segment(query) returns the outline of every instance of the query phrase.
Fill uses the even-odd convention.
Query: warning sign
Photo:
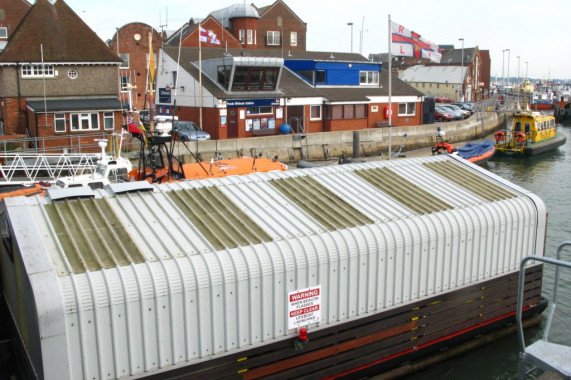
[[[319,322],[321,318],[321,286],[319,286],[297,290],[288,293],[288,328],[293,329],[313,323]]]

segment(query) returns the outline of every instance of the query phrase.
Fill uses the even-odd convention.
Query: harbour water
[[[500,157],[496,156],[485,165],[486,169],[540,196],[546,205],[548,212],[548,220],[545,256],[555,258],[557,248],[562,241],[571,241],[571,122],[564,122],[558,129],[567,136],[567,143],[554,151],[530,158]],[[408,380],[442,379],[479,379],[483,380],[498,379],[517,380],[518,360],[518,347],[517,336],[514,334],[468,353],[446,361],[407,377]],[[571,271],[562,268],[560,274],[560,287],[558,293],[558,303],[550,337],[551,341],[567,345],[571,345]],[[543,296],[551,300],[554,270],[553,266],[546,266],[544,271]],[[542,338],[547,313],[544,311],[542,324],[524,331],[528,344]],[[571,262],[571,246],[563,250],[562,258]]]

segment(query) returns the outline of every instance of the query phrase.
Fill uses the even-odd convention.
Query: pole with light
[[[460,40],[462,42],[461,59],[460,81],[460,85],[459,92],[460,102],[464,101],[463,100],[463,86],[464,82],[463,69],[464,47],[464,38],[459,38],[459,42]]]
[[[505,87],[505,81],[504,70],[505,52],[508,50],[504,49],[502,51],[503,54],[502,59],[502,86]]]
[[[527,80],[528,76],[528,61],[525,62],[526,66],[526,76],[525,76]]]
[[[509,72],[510,64],[510,56],[511,52],[510,49],[505,49],[508,51],[508,55],[507,72],[508,86],[509,88],[510,82],[510,76]]]
[[[518,64],[517,79],[518,86],[519,86],[520,72],[520,56],[515,57],[518,59]]]
[[[348,22],[347,25],[351,27],[351,53],[353,53],[353,22]]]

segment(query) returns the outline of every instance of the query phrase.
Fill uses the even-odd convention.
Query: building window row
[[[360,71],[360,84],[363,85],[379,85],[379,72],[377,71]]]
[[[94,112],[90,113],[87,112],[83,113],[71,113],[66,115],[65,113],[54,113],[54,120],[55,132],[61,133],[67,131],[68,129],[73,132],[80,131],[100,130],[100,113]],[[115,130],[114,112],[102,112],[104,130]]]
[[[281,36],[281,32],[279,31],[269,31],[267,32],[266,41],[266,45],[269,46],[282,46]],[[297,33],[296,31],[292,31],[291,33],[290,31],[290,46],[294,47],[298,45],[298,38]]]
[[[50,77],[55,77],[54,65],[30,64],[26,64],[21,67],[21,76],[24,78],[29,78]]]
[[[279,71],[279,67],[236,67],[232,83],[232,91],[272,91],[276,89]],[[222,84],[224,84],[224,78],[222,78]],[[219,75],[219,81],[221,79]]]
[[[330,120],[353,119],[361,119],[367,117],[367,106],[364,104],[350,104],[346,105],[333,105],[325,107],[325,119]]]

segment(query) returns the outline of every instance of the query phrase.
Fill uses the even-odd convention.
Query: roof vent
[[[134,181],[132,182],[128,182],[112,183],[106,186],[105,185],[106,191],[107,190],[113,194],[118,194],[131,192],[148,191],[153,191],[153,186],[149,182],[145,181]]]

